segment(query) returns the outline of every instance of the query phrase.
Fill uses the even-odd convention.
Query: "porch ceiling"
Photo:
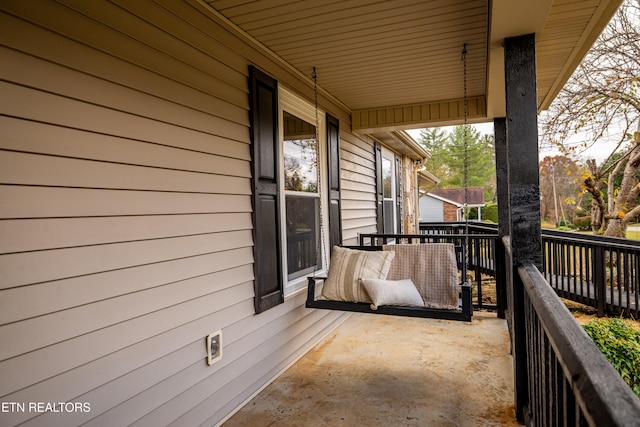
[[[320,87],[351,110],[353,130],[360,133],[374,133],[413,128],[461,123],[463,116],[463,70],[461,52],[463,44],[467,43],[467,79],[468,109],[471,122],[488,121],[505,115],[504,97],[503,42],[505,37],[536,33],[537,44],[538,92],[539,109],[546,109],[623,0],[491,0],[297,0],[204,0],[214,10],[261,45],[307,77],[316,66]]]

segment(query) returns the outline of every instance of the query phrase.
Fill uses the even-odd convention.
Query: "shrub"
[[[564,220],[560,220],[559,223],[559,228],[561,227],[571,230],[575,228],[575,226],[570,221]]]
[[[576,217],[573,222],[573,225],[579,230],[590,230],[591,226],[591,217],[589,216],[584,216],[582,217]]]
[[[583,326],[588,335],[592,338],[596,345],[614,367],[637,396],[640,397],[640,329],[620,319],[615,318],[611,319],[602,319],[592,320]]]
[[[483,220],[488,221],[490,221],[496,223],[498,222],[498,209],[497,204],[493,203],[487,203],[483,210],[482,217],[483,215]]]

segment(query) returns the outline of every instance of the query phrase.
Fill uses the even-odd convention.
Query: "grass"
[[[626,234],[626,239],[631,240],[640,240],[640,230],[636,229],[627,229]],[[577,230],[573,230],[575,233],[580,234],[589,235],[593,235],[593,231]],[[542,228],[552,229],[556,229],[554,224],[547,223],[543,223]]]
[[[627,230],[626,234],[626,238],[630,240],[640,240],[640,230]]]
[[[640,230],[629,230],[629,228],[626,232],[626,239],[631,240],[640,240]],[[579,231],[578,233],[582,234],[593,235],[594,234],[590,231]]]

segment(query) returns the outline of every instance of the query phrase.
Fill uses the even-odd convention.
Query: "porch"
[[[568,424],[629,425],[637,421],[640,409],[613,377],[595,348],[548,305],[552,292],[535,268],[541,268],[536,114],[548,107],[622,0],[597,0],[588,2],[501,0],[359,2],[303,1],[236,2],[224,0],[85,1],[67,0],[28,2],[7,0],[0,2],[2,73],[0,224],[0,370],[0,404],[19,408],[34,402],[81,404],[90,410],[72,413],[16,411],[0,413],[0,425],[42,426],[99,425],[218,425],[235,409],[342,323],[347,314],[306,309],[298,278],[288,279],[284,138],[285,111],[315,128],[318,166],[316,191],[302,196],[319,201],[315,227],[325,232],[323,256],[334,242],[352,246],[363,233],[383,232],[392,219],[411,218],[417,191],[409,191],[428,154],[401,133],[406,129],[494,121],[498,172],[499,250],[513,249],[512,259],[501,253],[501,273],[509,278],[504,300],[513,350],[513,394],[517,419],[542,426],[560,418]],[[385,218],[384,162],[393,166],[391,194],[403,194]],[[206,337],[218,334],[224,346],[214,364]],[[460,395],[451,395],[446,404],[450,409],[467,403]],[[446,392],[420,400],[420,408]],[[374,385],[396,382],[378,376]],[[391,347],[388,340],[373,350]]]
[[[461,234],[458,226],[423,224],[419,235],[361,234],[360,244],[380,245],[390,239],[400,242],[467,242],[467,265],[475,273],[476,307],[482,308],[482,273],[495,277],[498,300],[495,314],[476,310],[472,323],[416,318],[354,314],[332,334],[245,406],[224,425],[264,425],[265,419],[283,425],[320,425],[340,423],[352,425],[518,425],[517,419],[528,425],[629,425],[637,420],[640,403],[584,332],[557,296],[562,290],[550,286],[548,279],[569,273],[555,253],[569,253],[565,250],[545,251],[542,271],[529,261],[512,269],[511,239],[490,233],[496,229],[467,224],[465,228],[472,234]],[[631,252],[622,258],[622,249],[613,247],[615,242],[594,238],[588,253],[616,253],[616,259],[635,265]],[[601,256],[572,256],[573,272],[600,271]],[[637,282],[624,274],[626,293],[636,293]],[[555,235],[546,231],[543,235],[544,246],[549,248]],[[564,236],[566,246],[579,245],[580,238]],[[630,314],[630,308],[616,307]],[[603,297],[607,292],[600,290],[596,293]],[[604,305],[594,301],[596,307]]]
[[[223,427],[276,425],[280,426],[369,425],[412,426],[517,426],[513,401],[513,370],[506,322],[490,312],[475,312],[472,323],[355,313],[320,343],[288,369],[226,422]]]

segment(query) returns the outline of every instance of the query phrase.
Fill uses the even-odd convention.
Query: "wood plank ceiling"
[[[539,99],[541,108],[547,106],[557,93],[622,0],[543,0],[536,2],[524,0],[307,0],[204,0],[217,12],[262,45],[305,75],[310,77],[313,67],[317,67],[319,85],[353,111],[354,128],[370,133],[376,130],[390,131],[424,126],[460,123],[462,116],[461,105],[464,93],[461,54],[463,44],[467,43],[467,96],[474,99],[472,121],[487,121],[504,114],[502,40],[507,37],[535,32],[538,38]]]

